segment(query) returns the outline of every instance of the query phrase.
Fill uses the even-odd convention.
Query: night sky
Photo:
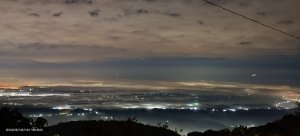
[[[0,0],[0,88],[30,85],[41,86],[68,85],[73,86],[100,86],[141,87],[172,88],[199,87],[208,86],[212,88],[236,86],[274,90],[289,94],[298,95],[300,82],[300,40],[248,20],[200,0],[95,0],[91,1],[81,0]],[[250,18],[261,22],[295,36],[300,36],[300,0],[210,0],[213,2]]]

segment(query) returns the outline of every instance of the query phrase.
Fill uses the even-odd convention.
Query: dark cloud
[[[93,45],[84,45],[86,46],[78,45],[62,45],[48,44],[36,43],[34,44],[24,45],[20,45],[19,44],[18,49],[25,51],[25,50],[42,51],[67,51],[74,50],[72,51],[79,50],[77,51],[90,50],[98,50],[103,52],[118,51],[126,51],[126,49],[110,47],[106,47]],[[120,38],[118,37],[111,37],[111,38],[116,40]]]
[[[63,1],[67,4],[83,3],[91,4],[94,2],[91,0],[65,0]]]
[[[90,11],[89,14],[93,17],[95,17],[99,15],[100,10],[96,9],[97,10]]]
[[[56,12],[58,13],[54,13],[53,16],[57,17],[61,16],[64,12]]]
[[[150,2],[154,2],[158,0],[145,0],[143,1]]]
[[[28,14],[28,15],[36,17],[40,17],[41,16],[37,13],[32,13]]]
[[[165,13],[171,17],[180,17],[182,15],[179,13]]]
[[[238,4],[242,7],[249,7],[251,4],[249,2],[245,1],[241,2]]]
[[[124,14],[125,16],[136,15],[149,14],[152,12],[147,9],[141,8],[138,9],[123,9]]]
[[[113,17],[109,18],[105,18],[103,19],[109,22],[114,22],[118,20],[117,18]]]
[[[262,17],[266,17],[267,13],[262,11],[261,12],[257,12],[257,16],[258,15]]]
[[[29,50],[27,49],[32,50],[55,50],[61,48],[62,48],[62,46],[56,45],[47,45],[39,43],[34,43],[36,44],[24,45],[19,45],[19,46],[18,48],[22,50]]]
[[[139,14],[148,14],[149,12],[150,11],[140,8],[142,9],[138,9],[136,12]]]
[[[277,24],[288,25],[293,24],[295,22],[293,20],[289,19],[285,20],[283,20],[277,21]]]
[[[246,41],[244,42],[240,42],[240,45],[243,46],[247,46],[253,44],[252,42]]]
[[[196,21],[199,23],[197,24],[203,25],[204,23],[204,22],[200,20]]]

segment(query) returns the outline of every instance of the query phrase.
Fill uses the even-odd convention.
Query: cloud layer
[[[68,83],[77,80],[110,80],[114,81],[125,80],[135,80],[134,82],[142,80],[169,81],[196,81],[203,80],[216,81],[243,82],[255,84],[297,85],[299,81],[299,75],[300,41],[244,19],[200,0],[0,0],[0,87],[12,86]],[[300,37],[300,0],[210,0],[213,2],[269,25]],[[259,75],[254,79],[249,76],[254,73]]]
[[[91,1],[85,0],[2,0],[0,3],[0,60],[21,60],[45,62],[59,62],[94,61],[116,59],[128,59],[158,57],[196,57],[225,58],[250,57],[279,55],[288,56],[299,55],[299,40],[297,40],[254,23],[246,20],[198,0],[95,0]],[[267,0],[263,1],[257,0],[246,1],[230,0],[223,1],[213,0],[214,2],[257,20],[278,28],[295,35],[300,35],[300,14],[298,6],[300,3],[298,0]]]

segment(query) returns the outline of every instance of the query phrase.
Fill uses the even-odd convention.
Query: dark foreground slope
[[[44,136],[48,134],[47,127],[47,120],[43,118],[38,117],[35,121],[31,119],[24,117],[20,112],[19,114],[18,110],[11,110],[8,108],[2,108],[0,111],[0,136]]]
[[[126,121],[76,121],[64,123],[60,123],[56,125],[48,127],[47,124],[47,120],[42,118],[38,118],[34,121],[23,116],[16,110],[10,110],[7,108],[2,108],[0,111],[0,136],[181,136],[175,132],[171,130],[167,129],[169,127],[163,125],[158,127],[146,125],[139,123],[137,123],[135,119],[130,118]],[[240,126],[235,128],[231,131],[229,129],[225,129],[218,131],[214,131],[210,130],[205,132],[192,132],[187,135],[190,136],[300,136],[300,114],[296,113],[295,115],[286,115],[280,120],[267,124],[263,126],[248,128]]]
[[[270,123],[267,124],[263,126],[248,128],[242,126],[234,128],[231,132],[229,129],[224,129],[219,131],[215,131],[209,130],[202,133],[203,132],[192,132],[187,135],[188,136],[300,136],[300,115],[286,115],[280,120]]]
[[[0,111],[0,136],[181,136],[175,132],[170,130],[165,126],[158,127],[146,125],[139,123],[137,123],[135,119],[130,118],[126,121],[75,121],[64,123],[59,123],[58,125],[47,127],[47,120],[43,118],[37,118],[34,122],[32,119],[24,117],[23,115],[16,110],[11,110],[8,108],[2,108]]]
[[[162,127],[156,127],[142,124],[134,122],[134,121],[129,120],[127,121],[80,121],[64,123],[60,123],[57,125],[49,127],[49,130],[50,136],[56,135],[63,136],[180,136],[180,135],[173,131],[166,129]]]

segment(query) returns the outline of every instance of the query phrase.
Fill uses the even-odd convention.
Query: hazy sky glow
[[[87,86],[92,82],[125,82],[139,83],[136,81],[174,82],[213,81],[222,84],[226,82],[245,84],[265,84],[275,86],[283,86],[298,87],[300,82],[300,41],[254,23],[210,5],[200,0],[93,0],[91,4],[83,0],[68,4],[67,0],[0,0],[0,87],[9,87],[25,85],[81,85],[84,80]],[[212,0],[211,1],[282,30],[300,37],[300,0]],[[252,73],[256,73],[257,77],[251,77]]]

